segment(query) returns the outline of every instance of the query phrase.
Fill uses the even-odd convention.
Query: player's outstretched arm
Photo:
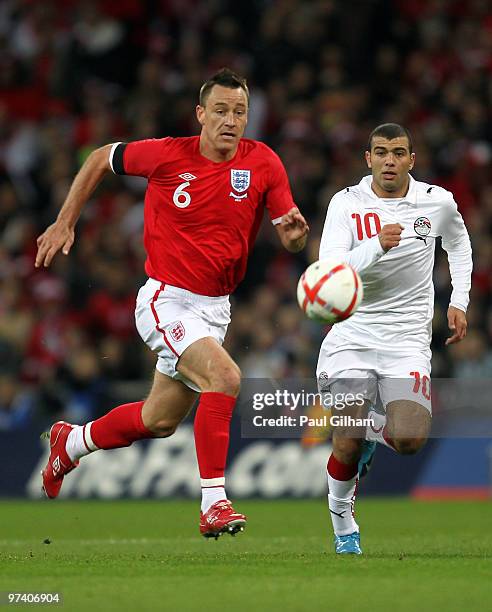
[[[296,207],[292,207],[286,214],[282,216],[281,222],[275,225],[277,231],[283,246],[289,251],[294,253],[302,250],[306,244],[307,236],[309,232],[309,227],[304,217]]]
[[[452,285],[453,289],[447,314],[449,327],[452,333],[444,344],[448,345],[460,342],[466,335],[467,329],[466,312],[469,301],[469,294],[471,286],[471,278],[473,266],[471,242],[465,225],[453,197],[449,194],[447,201],[448,206],[442,206],[441,211],[444,216],[444,222],[442,228],[442,246],[447,253]]]
[[[83,207],[106,173],[111,170],[109,162],[109,156],[112,145],[109,144],[93,151],[88,157],[73,181],[66,199],[54,223],[47,228],[37,239],[37,245],[38,249],[35,262],[36,267],[48,267],[56,253],[61,250],[67,256],[74,242],[74,229]]]

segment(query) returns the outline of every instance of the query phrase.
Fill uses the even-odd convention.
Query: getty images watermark
[[[252,436],[271,435],[282,437],[301,435],[304,428],[355,427],[365,427],[374,423],[371,418],[359,418],[346,414],[334,413],[354,407],[362,408],[365,402],[363,393],[353,393],[307,392],[303,390],[293,392],[286,389],[278,389],[271,392],[259,392],[253,393],[247,407],[243,412],[243,432]],[[321,414],[313,414],[312,409],[316,406],[320,408]]]
[[[328,439],[334,428],[348,429],[348,434],[363,438],[363,428],[372,429],[377,433],[380,429],[386,406],[393,401],[415,402],[431,412],[434,407],[430,437],[447,439],[456,438],[492,438],[492,378],[454,379],[433,379],[431,384],[420,379],[412,372],[410,376],[401,379],[343,378],[328,378],[320,373],[319,378],[247,378],[243,380],[238,406],[241,419],[241,434],[243,438],[271,438]],[[419,437],[420,427],[418,419],[415,423],[415,436]]]

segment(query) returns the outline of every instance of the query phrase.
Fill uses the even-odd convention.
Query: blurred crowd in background
[[[295,287],[302,269],[317,258],[319,240],[330,196],[368,173],[363,158],[368,133],[378,124],[392,120],[411,128],[417,159],[413,177],[451,189],[473,238],[474,270],[468,338],[462,343],[445,350],[450,282],[446,255],[437,247],[435,275],[436,302],[433,347],[433,376],[486,377],[492,376],[492,14],[488,0],[269,0],[97,0],[2,0],[0,8],[0,429],[18,429],[34,419],[48,423],[59,416],[78,423],[101,415],[134,384],[143,393],[149,384],[155,361],[134,329],[134,299],[144,279],[142,238],[144,179],[108,176],[84,210],[76,231],[76,244],[68,257],[59,254],[49,270],[35,270],[36,237],[54,220],[77,170],[92,149],[110,142],[198,134],[194,111],[201,82],[225,65],[246,76],[251,89],[251,109],[247,136],[262,140],[278,152],[287,168],[295,200],[312,226],[307,252],[294,256],[283,251],[269,223],[265,221],[250,261],[247,277],[233,298],[233,319],[225,345],[240,365],[245,377],[313,377],[319,348],[326,329],[305,319],[295,303]]]

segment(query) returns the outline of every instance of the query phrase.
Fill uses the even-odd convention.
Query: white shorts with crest
[[[404,350],[398,347],[389,347],[385,350],[363,347],[349,346],[331,333],[324,340],[320,351],[317,368],[318,387],[320,392],[354,393],[361,394],[373,405],[380,399],[383,409],[391,402],[401,400],[413,401],[423,406],[431,413],[431,353],[430,349],[419,352]]]
[[[222,345],[230,320],[230,304],[228,296],[211,297],[199,295],[183,289],[149,278],[139,291],[137,297],[135,315],[137,330],[144,341],[158,356],[156,368],[159,372],[182,382],[195,391],[201,391],[194,383],[179,373],[176,369],[180,357],[187,348],[196,341],[210,336]]]

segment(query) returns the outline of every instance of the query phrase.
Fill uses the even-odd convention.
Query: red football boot
[[[56,498],[61,488],[64,476],[78,466],[79,462],[73,463],[66,452],[66,444],[67,438],[74,426],[63,421],[58,421],[51,427],[49,435],[50,445],[50,453],[47,465],[42,472],[42,487],[48,498]]]
[[[200,513],[200,533],[207,538],[213,537],[216,539],[224,533],[228,533],[233,536],[237,533],[244,530],[246,522],[246,516],[235,511],[232,506],[230,500],[220,500],[212,505],[205,514]]]

